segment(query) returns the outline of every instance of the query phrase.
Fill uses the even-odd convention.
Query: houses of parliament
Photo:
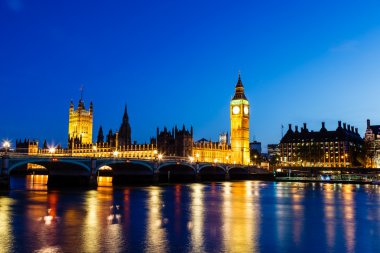
[[[248,165],[250,162],[249,139],[249,133],[250,105],[244,91],[244,87],[239,74],[233,97],[230,102],[230,137],[227,133],[219,135],[219,141],[214,142],[210,140],[202,139],[194,142],[193,127],[189,129],[184,126],[180,127],[175,126],[171,129],[166,128],[162,129],[157,128],[155,137],[151,138],[149,144],[138,144],[132,141],[131,134],[132,130],[129,121],[127,107],[125,106],[121,124],[116,132],[110,130],[105,134],[101,125],[97,133],[96,141],[93,143],[93,116],[94,112],[93,103],[91,102],[87,110],[84,102],[81,96],[76,109],[73,102],[70,103],[69,114],[68,139],[68,145],[67,149],[57,148],[54,155],[86,156],[101,157],[116,157],[150,159],[161,159],[166,157],[190,159],[191,162],[199,162],[220,163]],[[19,141],[18,146],[23,148],[28,147],[25,152],[30,153],[36,152],[49,154],[49,150],[45,144],[43,149],[38,149],[38,143],[24,142]]]

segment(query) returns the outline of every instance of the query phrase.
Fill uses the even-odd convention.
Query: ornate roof
[[[245,96],[243,84],[241,80],[240,73],[239,74],[237,83],[235,87],[235,93],[233,98],[231,99],[234,100],[238,100],[242,99],[247,100],[246,96]]]

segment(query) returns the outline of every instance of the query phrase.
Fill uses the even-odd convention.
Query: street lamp
[[[116,157],[120,154],[119,153],[116,149],[113,153],[113,156]]]
[[[191,156],[189,157],[190,163],[193,163],[194,159],[195,158]]]
[[[162,154],[158,154],[158,158],[160,162],[163,158],[163,155]]]
[[[254,155],[254,158],[255,162],[254,160],[256,166],[257,164],[257,155]]]
[[[10,142],[11,141],[5,140],[2,145],[5,151],[5,154],[7,154],[7,152],[11,145]]]
[[[53,157],[55,152],[56,152],[56,148],[53,146],[54,147],[49,147],[49,149],[48,150],[52,157]]]
[[[97,146],[95,144],[94,146],[93,144],[92,149],[94,153],[94,157],[96,157]]]
[[[196,162],[198,162],[200,156],[199,153],[196,153]]]

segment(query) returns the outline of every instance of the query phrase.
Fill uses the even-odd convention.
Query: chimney
[[[370,119],[367,119],[367,129],[371,128],[370,127]]]
[[[342,126],[342,125],[341,121],[338,121],[338,128],[341,128]]]
[[[351,132],[354,132],[354,126],[351,126]]]
[[[358,128],[355,128],[355,133],[358,134]]]
[[[350,124],[347,124],[347,130],[350,131],[351,129],[351,128]]]
[[[298,132],[298,126],[296,124],[295,128],[295,132]]]
[[[346,123],[343,123],[343,127],[346,131]]]
[[[305,123],[303,123],[303,127],[306,132],[307,129],[307,124]]]
[[[291,132],[292,128],[292,124],[289,124],[289,129]]]
[[[322,122],[322,128],[325,128],[325,122]]]

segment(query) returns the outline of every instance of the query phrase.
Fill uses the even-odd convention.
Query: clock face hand
[[[248,106],[244,106],[244,114],[247,115],[248,115],[249,111]]]
[[[233,110],[233,114],[237,114],[241,111],[240,110],[239,106],[234,106],[232,112]]]

